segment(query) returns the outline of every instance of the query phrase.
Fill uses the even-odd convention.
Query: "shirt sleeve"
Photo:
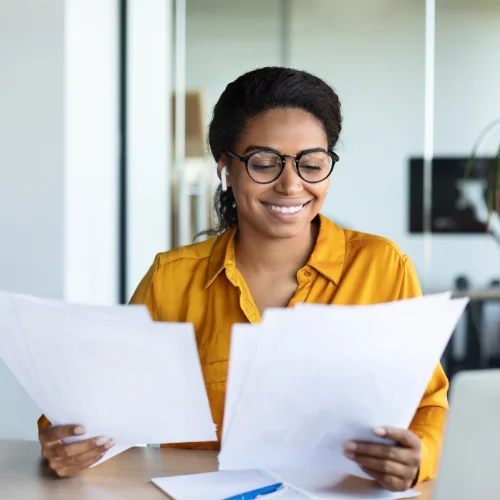
[[[38,427],[38,431],[40,432],[46,428],[50,426],[51,426],[51,422],[44,416],[46,415],[41,415],[37,422]]]
[[[410,430],[419,436],[422,441],[422,460],[418,476],[417,483],[435,478],[441,449],[444,426],[448,408],[448,401],[447,397],[449,385],[448,380],[440,364],[438,364],[429,383],[418,408],[410,425]],[[399,299],[421,296],[422,293],[416,272],[411,261],[407,257],[404,262],[404,272],[399,295]]]
[[[153,320],[157,321],[158,319],[155,291],[155,282],[157,267],[158,269],[159,256],[157,256],[146,274],[139,284],[130,301],[130,304],[137,304],[146,305],[150,313]]]

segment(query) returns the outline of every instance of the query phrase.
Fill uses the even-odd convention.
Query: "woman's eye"
[[[275,165],[270,165],[272,164],[266,165],[254,165],[256,164],[252,165],[252,168],[261,170],[266,169],[276,168],[275,167]]]
[[[312,171],[316,171],[321,170],[321,167],[312,165],[301,165],[300,168],[303,169]]]

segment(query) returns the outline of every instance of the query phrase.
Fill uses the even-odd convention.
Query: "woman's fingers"
[[[421,461],[421,439],[409,430],[386,427],[374,430],[374,434],[380,437],[385,437],[394,444],[389,444],[358,441],[349,441],[344,444],[344,453],[346,457],[354,461],[383,487],[392,491],[403,491],[411,487],[417,478]]]
[[[79,465],[73,466],[66,466],[59,468],[53,471],[60,477],[71,477],[88,468],[98,461],[101,457],[100,455],[97,459],[93,458]]]
[[[44,446],[42,450],[42,455],[48,459],[55,458],[68,459],[87,452],[98,449],[102,447],[106,450],[113,446],[113,441],[105,437],[100,437],[98,438],[93,438],[68,444],[60,442]]]
[[[65,438],[82,435],[85,434],[85,430],[83,426],[76,424],[68,425],[51,426],[44,429],[39,433],[39,440],[42,445],[49,445],[54,444],[60,441]]]
[[[363,456],[370,457],[387,461],[399,463],[411,466],[419,466],[421,461],[420,450],[408,449],[402,447],[376,443],[362,442],[349,442],[345,444],[345,453],[348,458],[355,459],[358,457]]]
[[[355,462],[363,468],[366,468],[376,472],[388,475],[392,475],[400,478],[409,480],[413,479],[414,474],[411,468],[400,463],[382,459],[362,455],[356,457]]]
[[[376,480],[379,485],[384,488],[390,491],[405,491],[412,486],[411,482],[394,475],[388,474],[373,470],[368,468],[362,467],[362,470],[371,477]]]
[[[78,469],[78,471],[83,470],[101,459],[105,455],[108,450],[103,446],[88,451],[78,455],[65,458],[56,457],[49,460],[49,465],[51,469],[57,472],[60,472],[67,469]]]
[[[407,429],[403,429],[391,427],[381,427],[374,429],[374,434],[379,437],[383,437],[394,441],[400,446],[405,448],[421,450],[421,439],[414,433]]]
[[[50,427],[40,432],[39,437],[42,448],[42,456],[48,460],[49,467],[60,477],[66,477],[74,475],[90,466],[102,458],[107,451],[115,444],[110,438],[104,436],[88,439],[67,444],[63,443],[63,439],[68,437],[82,435],[85,433],[85,429],[79,425],[63,425]]]
[[[101,449],[105,451],[110,448],[113,444],[112,440],[106,437],[102,436],[100,437],[86,440],[69,444],[61,444],[56,447],[56,456],[68,459],[90,452],[94,452]]]

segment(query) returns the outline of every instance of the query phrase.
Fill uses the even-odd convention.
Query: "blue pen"
[[[233,496],[223,500],[252,500],[264,495],[270,494],[275,492],[279,490],[283,487],[283,483],[277,483],[272,485],[251,491]]]

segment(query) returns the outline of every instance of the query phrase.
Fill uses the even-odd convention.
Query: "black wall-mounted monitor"
[[[463,180],[468,157],[434,157],[432,167],[432,201],[431,224],[433,233],[463,234],[472,233],[486,233],[486,226],[475,219],[473,212],[470,208],[461,209],[457,208],[457,202],[459,198],[459,181]],[[410,158],[409,163],[410,172],[409,179],[409,233],[423,233],[423,197],[424,175],[424,158]],[[483,179],[485,187],[484,194],[486,200],[488,181],[491,175],[494,159],[481,157],[475,159],[470,177],[474,179]]]

